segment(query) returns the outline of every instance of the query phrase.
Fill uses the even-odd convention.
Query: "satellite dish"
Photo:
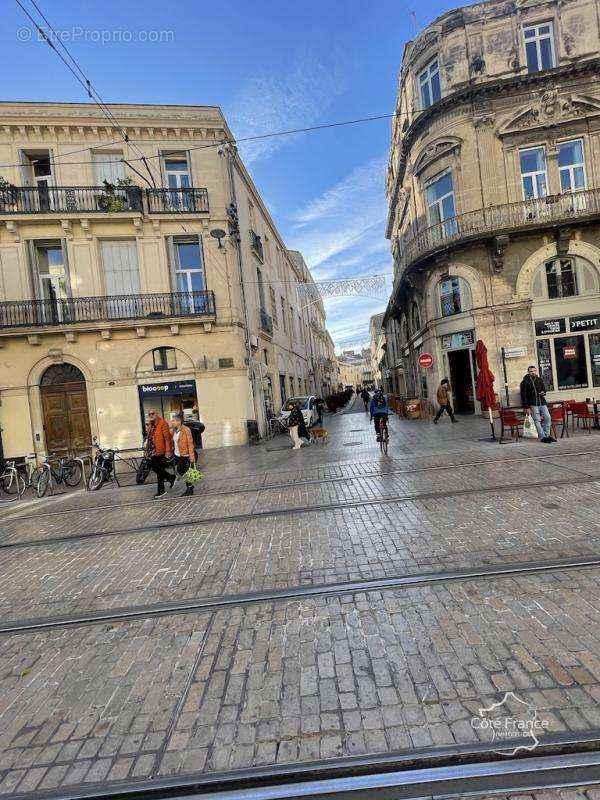
[[[210,230],[210,236],[218,240],[219,249],[223,249],[222,248],[221,240],[226,236],[226,232],[222,229],[216,229]]]

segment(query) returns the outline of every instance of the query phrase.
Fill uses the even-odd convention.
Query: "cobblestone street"
[[[154,485],[105,487],[98,492],[74,492],[2,511],[0,590],[2,648],[0,652],[0,792],[8,796],[75,796],[87,786],[197,775],[201,779],[226,771],[363,755],[416,753],[490,743],[489,731],[471,722],[510,693],[506,707],[516,714],[520,702],[532,707],[544,724],[543,737],[600,737],[600,434],[580,433],[550,445],[522,440],[500,446],[491,440],[488,420],[462,417],[458,425],[391,419],[389,456],[382,455],[360,401],[326,420],[330,440],[292,453],[288,439],[280,437],[253,447],[205,451],[200,464],[206,476],[194,496],[182,500],[180,483],[165,500],[153,501]],[[568,797],[597,800],[597,788],[582,787]]]

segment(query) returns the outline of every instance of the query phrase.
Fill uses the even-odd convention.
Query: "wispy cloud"
[[[343,79],[336,65],[326,65],[314,56],[305,55],[300,58],[287,76],[278,78],[265,74],[258,74],[245,81],[228,114],[235,134],[238,138],[310,126],[319,121],[334,99],[343,89]],[[269,138],[240,144],[240,148],[245,164],[250,165],[269,157],[277,150],[294,140],[296,136]]]
[[[386,156],[381,155],[356,168],[340,181],[292,215],[292,228],[288,237],[292,247],[302,252],[316,279],[342,279],[391,272],[391,259],[388,242],[384,234],[387,209],[384,188]],[[335,342],[351,340],[355,345],[368,339],[368,322],[371,315],[384,309],[386,301],[360,297],[349,297],[326,301],[329,328]]]

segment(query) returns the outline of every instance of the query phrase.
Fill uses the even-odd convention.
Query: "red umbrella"
[[[492,435],[495,440],[495,436],[492,411],[492,407],[496,401],[496,396],[494,390],[494,382],[495,378],[489,367],[487,353],[487,349],[482,340],[478,340],[476,344],[476,361],[478,369],[478,373],[476,385],[476,396],[479,401],[488,408],[490,423],[492,430]]]

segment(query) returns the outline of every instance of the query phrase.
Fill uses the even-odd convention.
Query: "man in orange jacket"
[[[158,413],[155,409],[148,410],[149,424],[147,432],[146,455],[150,458],[152,467],[157,477],[157,491],[153,498],[157,499],[166,495],[165,480],[169,481],[171,488],[175,481],[175,476],[166,471],[167,461],[172,459],[173,453],[173,442],[171,432],[168,424]]]

